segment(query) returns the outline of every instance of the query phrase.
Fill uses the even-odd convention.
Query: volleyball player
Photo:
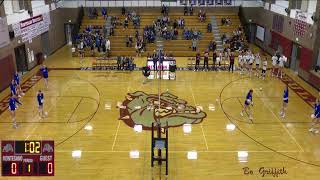
[[[43,110],[44,96],[43,94],[40,89],[37,93],[37,99],[38,105],[39,115],[42,119],[43,118],[45,117],[44,108]]]
[[[249,59],[249,66],[248,67],[249,71],[249,75],[251,78],[253,68],[253,64],[255,60],[255,57],[253,53],[249,51],[248,57]]]
[[[259,53],[257,53],[255,57],[256,69],[256,71],[255,76],[259,77],[259,70],[261,58]]]
[[[285,117],[285,113],[288,105],[289,96],[288,85],[286,85],[286,86],[283,93],[283,100],[282,107],[280,112],[280,116],[283,118]]]
[[[278,58],[276,55],[276,54],[272,56],[272,66],[271,73],[271,77],[273,77],[276,69],[277,68],[277,64]]]
[[[261,78],[264,80],[266,76],[267,66],[267,59],[268,58],[264,57],[264,61],[262,63],[262,69]]]
[[[253,119],[250,105],[253,106],[252,96],[253,92],[253,91],[251,88],[247,94],[243,109],[242,110],[240,114],[242,117],[243,115],[243,113],[247,111],[245,110],[248,110],[249,118],[251,120]]]
[[[20,98],[22,96],[18,96],[16,87],[16,84],[14,80],[12,80],[10,85],[10,89],[11,95],[17,96]]]
[[[21,103],[17,100],[15,95],[11,95],[11,97],[9,99],[9,110],[10,110],[13,122],[13,128],[17,128],[18,127],[16,121],[16,116],[15,111],[17,108],[16,102],[17,103],[21,105],[23,104]]]
[[[21,88],[20,83],[20,78],[18,72],[16,71],[14,75],[14,80],[16,87],[17,93],[19,96],[23,96],[24,94]]]
[[[279,67],[277,75],[278,78],[280,73],[280,78],[284,77],[283,76],[283,72],[284,64],[287,60],[287,59],[283,54],[279,59]]]
[[[41,73],[42,71],[42,76],[43,76],[46,88],[48,89],[48,68],[44,65],[42,65],[40,69]]]
[[[247,72],[248,70],[249,76],[250,74],[250,58],[249,49],[245,54],[244,56],[245,60],[244,65]]]
[[[316,101],[314,108],[314,114],[311,115],[312,121],[311,127],[312,126],[309,130],[309,132],[318,133],[319,133],[319,129],[316,129],[315,127],[318,123],[319,125],[320,119],[320,100],[319,97]]]

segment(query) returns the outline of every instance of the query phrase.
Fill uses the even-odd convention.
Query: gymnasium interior
[[[210,180],[267,179],[318,180],[320,175],[320,116],[317,109],[320,103],[320,0],[0,0],[0,107],[1,179],[116,180]],[[248,102],[249,91],[253,92]]]

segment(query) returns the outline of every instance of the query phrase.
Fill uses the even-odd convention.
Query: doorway
[[[74,24],[68,23],[66,23],[64,27],[65,27],[65,36],[66,42],[68,45],[72,45],[73,41],[72,36],[74,29]]]
[[[25,74],[28,70],[28,64],[26,55],[25,46],[24,44],[15,48],[14,49],[16,60],[16,68],[18,72],[18,73]]]
[[[291,69],[296,72],[298,70],[300,58],[300,50],[301,52],[299,44],[293,43],[292,50],[290,65],[290,69]]]
[[[48,56],[50,54],[49,39],[49,34],[50,33],[46,32],[42,34],[41,35],[41,41],[42,47],[42,51],[45,56]]]

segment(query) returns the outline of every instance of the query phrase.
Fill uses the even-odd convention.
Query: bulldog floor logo
[[[120,110],[120,120],[123,120],[128,126],[132,127],[136,124],[141,124],[146,131],[151,129],[152,122],[159,120],[164,127],[167,121],[169,127],[174,127],[181,126],[186,123],[192,124],[196,124],[201,123],[204,118],[206,117],[206,113],[195,107],[188,105],[186,101],[178,98],[178,97],[168,92],[162,93],[160,96],[160,110],[158,107],[159,103],[158,94],[147,94],[141,91],[139,91],[132,93],[128,93],[125,100],[120,104],[117,105]]]

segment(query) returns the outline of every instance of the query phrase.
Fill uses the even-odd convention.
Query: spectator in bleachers
[[[127,29],[129,24],[128,17],[126,17],[124,21],[124,29]]]
[[[169,7],[164,5],[163,3],[161,11],[162,15],[167,16],[169,11]]]
[[[178,36],[178,31],[175,27],[173,34],[173,39],[176,40]]]
[[[193,16],[193,6],[192,3],[189,9],[189,12],[190,16]]]
[[[210,33],[212,32],[212,24],[210,23],[208,23],[207,28],[207,32]]]
[[[114,27],[115,26],[111,25],[109,33],[109,36],[114,36]]]
[[[215,51],[216,49],[216,43],[213,39],[212,41],[210,41],[209,47],[209,51]]]
[[[221,21],[222,26],[223,25],[227,25],[228,26],[232,24],[231,21],[232,20],[228,17],[224,18],[222,18]]]
[[[101,13],[104,18],[105,20],[107,16],[107,9],[104,7],[103,6]]]
[[[192,45],[191,48],[192,46],[192,51],[196,51],[197,49],[197,39],[193,38],[192,41]]]
[[[109,39],[107,39],[105,43],[105,47],[108,54],[110,53],[111,48],[111,44]]]
[[[142,43],[139,41],[137,41],[135,46],[136,52],[136,56],[138,56],[136,57],[141,56],[142,48]]]
[[[204,22],[206,19],[206,15],[205,11],[200,9],[198,15],[198,17],[200,22]]]
[[[185,3],[184,10],[184,15],[185,17],[188,13],[188,8],[186,4]]]
[[[126,8],[124,7],[122,7],[121,12],[122,12],[122,16],[125,16],[126,12]]]

